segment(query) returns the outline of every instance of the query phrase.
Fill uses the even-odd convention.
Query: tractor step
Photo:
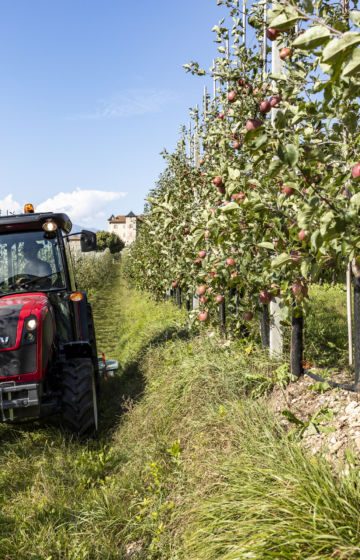
[[[119,369],[119,362],[116,360],[109,359],[105,359],[101,357],[98,358],[99,366],[99,370],[102,375],[106,374],[111,377],[113,376],[115,372]]]

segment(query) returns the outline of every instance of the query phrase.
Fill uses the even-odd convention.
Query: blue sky
[[[197,59],[207,69],[216,52],[211,27],[220,19],[222,12],[216,5],[216,0],[138,0],[134,2],[119,0],[0,0],[0,209],[18,210],[24,202],[33,201],[39,209],[68,210],[75,222],[90,226],[105,227],[107,217],[112,213],[142,212],[145,197],[163,168],[163,161],[159,154],[164,147],[172,149],[177,141],[180,126],[188,121],[188,108],[201,100],[203,81],[184,72],[181,64]]]

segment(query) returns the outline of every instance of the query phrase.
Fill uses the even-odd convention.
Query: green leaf
[[[310,14],[313,14],[314,10],[314,5],[312,0],[303,0],[303,3],[305,11]]]
[[[355,75],[360,72],[360,48],[355,48],[352,52],[349,58],[342,71],[342,77],[350,77]]]
[[[269,27],[272,27],[283,31],[289,29],[294,26],[296,22],[300,20],[301,18],[297,10],[291,6],[287,6],[279,13],[276,11],[269,11],[269,19],[268,23]]]
[[[265,242],[267,241],[258,243],[258,247],[273,250],[275,250],[274,244],[270,242]]]
[[[238,169],[233,168],[229,168],[228,171],[229,179],[234,180],[236,180],[240,178],[241,174],[240,170]]]
[[[238,204],[234,202],[231,202],[225,206],[221,207],[221,209],[223,212],[227,212],[235,210],[239,210],[239,206]]]
[[[322,62],[325,63],[333,64],[339,56],[343,54],[348,50],[352,48],[356,45],[360,43],[360,33],[356,32],[345,32],[340,38],[336,38],[332,40],[328,43],[324,49],[322,56]]]
[[[310,240],[311,246],[316,252],[320,248],[322,241],[322,239],[321,234],[319,230],[315,230],[312,234]]]
[[[194,232],[194,236],[193,241],[195,246],[199,244],[199,243],[204,237],[204,230],[199,230]]]
[[[349,15],[351,20],[356,26],[360,27],[360,11],[358,10],[351,10]]]
[[[293,47],[300,48],[306,50],[310,50],[315,48],[327,41],[330,36],[330,32],[329,29],[321,25],[316,25],[306,30],[305,33],[301,34],[297,37],[293,43]]]
[[[275,118],[275,128],[279,130],[286,128],[287,122],[287,120],[283,111],[279,110],[277,110]]]
[[[305,426],[304,422],[300,419],[296,417],[294,413],[289,410],[283,410],[282,413],[283,416],[290,422],[296,425],[301,426]]]
[[[274,177],[277,176],[283,166],[283,164],[281,160],[279,159],[273,159],[270,163],[269,169],[268,170],[268,174],[270,177]]]
[[[267,134],[262,134],[261,136],[257,136],[251,144],[251,148],[255,150],[256,150],[260,149],[263,145],[267,144],[268,138]]]
[[[311,268],[311,265],[309,261],[304,260],[301,264],[301,272],[302,276],[307,277],[308,274]]]
[[[350,206],[355,209],[358,210],[360,209],[360,192],[352,196],[352,197],[350,201]]]
[[[278,256],[274,258],[271,262],[271,266],[272,268],[276,268],[280,267],[285,264],[291,261],[291,257],[290,255],[286,253],[283,253]]]
[[[278,154],[281,160],[285,163],[293,167],[297,164],[299,158],[299,154],[297,149],[293,144],[289,144],[284,147],[280,146],[278,152]]]

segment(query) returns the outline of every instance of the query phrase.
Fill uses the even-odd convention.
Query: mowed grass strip
[[[121,437],[114,438],[114,433],[120,430],[123,420],[123,410],[143,391],[142,375],[132,376],[137,357],[139,361],[147,345],[168,328],[173,330],[182,320],[181,314],[172,305],[158,306],[147,299],[136,300],[133,308],[125,309],[128,292],[122,293],[120,286],[119,266],[112,268],[113,276],[100,292],[96,293],[94,311],[96,327],[100,341],[99,348],[120,361],[121,367],[119,375],[103,384],[101,402],[102,420],[100,439],[84,443],[66,434],[53,422],[42,425],[38,423],[12,426],[0,424],[0,559],[45,559],[78,560],[90,558],[109,559],[121,558],[119,533],[127,518],[127,511],[115,484],[121,466],[129,461],[128,450],[121,443]],[[106,528],[97,522],[106,517]]]

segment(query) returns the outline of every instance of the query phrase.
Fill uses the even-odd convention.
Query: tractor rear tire
[[[94,435],[98,429],[98,399],[94,367],[91,359],[87,358],[77,358],[67,361],[63,368],[62,377],[63,392],[62,395],[62,417],[66,428],[80,436],[85,435]]]

